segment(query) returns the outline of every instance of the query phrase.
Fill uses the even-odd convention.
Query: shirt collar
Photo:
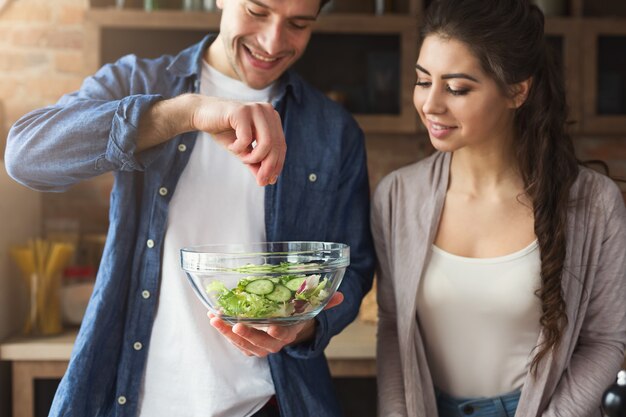
[[[174,75],[182,77],[193,77],[197,79],[201,71],[204,53],[209,46],[216,38],[217,34],[209,34],[203,38],[200,42],[180,52],[173,60],[167,68]],[[277,100],[282,100],[286,93],[290,91],[297,103],[301,103],[302,89],[302,81],[292,69],[288,69],[281,77],[279,81]]]

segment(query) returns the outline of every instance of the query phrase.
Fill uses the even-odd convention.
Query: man
[[[323,352],[330,339],[354,319],[363,296],[371,286],[374,258],[368,226],[369,198],[363,135],[351,116],[287,69],[303,54],[321,6],[320,0],[217,0],[222,12],[220,33],[172,57],[145,60],[129,55],[86,79],[80,90],[62,98],[56,105],[31,112],[16,123],[10,132],[6,153],[7,171],[20,182],[39,190],[61,191],[77,182],[112,170],[115,174],[108,236],[94,293],[76,341],[70,364],[52,405],[51,416],[250,416],[317,417],[341,415]],[[264,332],[238,324],[231,327],[216,317],[209,318],[186,281],[179,264],[179,248],[198,244],[264,241],[305,240],[345,242],[351,246],[351,264],[329,309],[304,325],[271,328]]]

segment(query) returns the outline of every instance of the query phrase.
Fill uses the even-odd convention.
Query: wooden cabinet
[[[623,134],[626,130],[626,3],[622,0],[605,0],[600,2],[592,0],[570,0],[567,4],[567,14],[561,17],[548,17],[546,21],[546,33],[563,39],[563,52],[568,98],[571,111],[571,119],[575,121],[573,133],[583,135]]]
[[[417,131],[417,117],[411,101],[414,79],[414,64],[417,53],[417,22],[414,13],[422,6],[418,0],[396,0],[385,14],[363,13],[363,1],[335,0],[329,13],[321,13],[308,48],[296,67],[302,76],[328,95],[340,101],[355,117],[365,132],[411,133]],[[111,62],[128,53],[140,53],[146,57],[153,57],[168,53],[173,54],[198,41],[207,33],[219,31],[220,12],[208,11],[184,11],[180,0],[161,1],[162,9],[150,12],[145,12],[140,3],[126,1],[124,8],[115,7],[116,0],[92,0],[91,7],[87,13],[88,45],[94,45],[85,51],[88,71],[93,72],[105,63]],[[371,0],[372,11],[376,0]]]
[[[583,128],[586,133],[621,133],[626,132],[626,17],[621,19],[585,19],[582,25],[582,38],[584,55],[582,59],[583,69]]]
[[[69,330],[58,336],[35,338],[27,338],[19,337],[0,343],[0,360],[12,362],[12,383],[13,417],[35,417],[39,415],[48,415],[48,410],[44,409],[52,399],[48,399],[47,404],[36,404],[37,390],[37,382],[44,380],[58,381],[65,373],[76,336],[76,330]],[[375,341],[376,325],[356,320],[341,333],[333,338],[325,351],[331,373],[334,379],[343,378],[375,378]]]
[[[374,14],[376,0],[332,0],[330,12],[321,14],[307,51],[296,65],[297,70],[314,85],[346,106],[353,113],[365,132],[390,133],[411,133],[422,131],[412,104],[414,65],[418,51],[418,23],[430,0],[386,0],[383,14]],[[547,16],[545,28],[551,44],[559,51],[564,67],[573,134],[612,134],[626,131],[626,8],[622,0],[593,1],[589,0],[568,0],[562,16]],[[88,27],[86,61],[91,72],[125,54],[140,51],[143,56],[152,57],[167,53],[175,53],[200,39],[205,34],[219,30],[220,13],[215,11],[183,11],[186,0],[159,0],[160,10],[144,12],[142,0],[91,0],[91,7],[87,14]]]

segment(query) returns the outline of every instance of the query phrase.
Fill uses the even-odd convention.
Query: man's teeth
[[[266,62],[273,62],[277,60],[279,58],[268,58],[257,54],[251,50],[249,50],[252,56],[256,59]]]

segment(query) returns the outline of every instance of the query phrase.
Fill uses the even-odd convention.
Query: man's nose
[[[260,44],[267,54],[272,56],[278,54],[283,50],[285,42],[285,35],[282,22],[274,21],[267,24],[266,26],[259,36],[259,42]]]

